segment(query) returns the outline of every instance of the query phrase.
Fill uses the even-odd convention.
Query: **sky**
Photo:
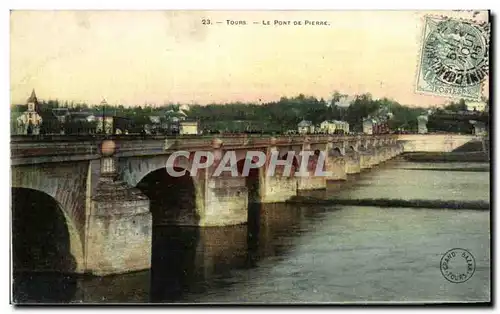
[[[283,96],[292,97],[300,93],[328,99],[335,90],[351,95],[369,92],[376,98],[387,97],[409,106],[425,106],[446,103],[449,98],[419,94],[415,92],[415,85],[424,19],[426,14],[471,18],[472,12],[380,11],[124,11],[12,11],[10,21],[10,67],[11,103],[25,103],[34,88],[39,99],[55,99],[96,104],[105,99],[110,104],[134,105],[175,103],[200,104],[242,101],[258,103],[276,100]],[[326,21],[329,25],[303,25],[307,21]],[[245,21],[246,25],[228,25],[226,20]],[[290,25],[273,25],[275,20],[290,21]],[[486,19],[487,13],[482,11],[475,19]],[[301,21],[302,25],[294,25],[292,21]],[[206,19],[210,20],[210,25],[202,24]],[[271,25],[263,25],[261,21],[269,21]]]

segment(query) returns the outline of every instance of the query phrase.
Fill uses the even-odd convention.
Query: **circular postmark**
[[[450,19],[446,19],[437,22],[433,25],[424,42],[423,60],[422,64],[424,72],[424,79],[430,83],[440,83],[446,85],[458,87],[468,87],[478,85],[488,76],[489,70],[489,41],[487,29],[468,21]]]
[[[453,283],[461,283],[466,281],[471,278],[475,271],[476,266],[474,257],[470,252],[464,249],[459,248],[455,248],[446,252],[441,259],[440,264],[440,268],[441,272],[445,279]]]

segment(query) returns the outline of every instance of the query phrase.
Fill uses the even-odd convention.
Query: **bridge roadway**
[[[325,189],[327,181],[345,181],[347,176],[372,167],[407,151],[450,151],[475,138],[467,135],[402,135],[346,136],[310,135],[302,136],[268,136],[240,135],[236,136],[184,136],[178,137],[152,136],[115,136],[107,139],[111,150],[101,151],[100,146],[104,139],[99,137],[54,136],[44,137],[11,137],[11,168],[13,189],[23,191],[28,190],[50,196],[64,217],[69,243],[52,243],[56,246],[67,246],[74,263],[66,267],[41,266],[37,271],[54,271],[100,275],[114,274],[150,268],[152,224],[194,226],[204,227],[232,225],[246,223],[249,200],[265,203],[282,202],[297,194],[301,190]],[[218,161],[225,151],[234,151],[240,164],[245,161],[245,153],[250,150],[259,150],[267,156],[267,165],[272,152],[279,151],[279,156],[285,158],[289,151],[295,151],[294,166],[300,166],[301,159],[298,153],[302,151],[324,151],[327,157],[324,170],[331,173],[328,177],[314,175],[316,158],[307,168],[310,175],[306,177],[282,176],[283,168],[278,168],[273,176],[268,175],[266,166],[251,172],[249,177],[213,176]],[[189,151],[191,155],[197,151],[211,151],[216,157],[216,163],[209,168],[200,170],[196,175],[177,178],[168,177],[165,168],[168,157],[177,150]],[[180,199],[172,209],[153,205],[155,196]],[[176,167],[189,170],[192,165],[192,158],[177,158]],[[13,204],[14,217],[24,209]]]

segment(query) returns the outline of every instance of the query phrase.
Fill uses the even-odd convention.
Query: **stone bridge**
[[[144,137],[125,136],[106,139],[56,136],[46,138],[16,137],[11,138],[11,167],[13,198],[14,242],[17,229],[24,230],[31,227],[22,225],[24,217],[33,213],[20,214],[23,210],[40,212],[43,218],[43,208],[51,202],[60,214],[63,225],[59,236],[66,238],[56,243],[56,251],[66,251],[72,263],[48,264],[34,270],[106,275],[150,268],[152,225],[178,225],[208,227],[247,223],[247,210],[249,202],[273,203],[285,201],[301,190],[324,189],[328,180],[346,180],[347,176],[372,167],[407,150],[435,150],[448,151],[466,141],[467,137],[445,136],[437,137],[419,135],[341,136],[310,135],[266,137],[257,136],[185,137]],[[213,177],[216,166],[226,151],[234,151],[238,162],[238,171],[240,175],[248,151],[259,151],[266,155],[265,166],[251,170],[248,176],[230,176],[228,172]],[[177,157],[175,165],[176,171],[191,170],[194,154],[201,151],[212,152],[217,160],[213,166],[199,170],[193,177],[188,171],[183,177],[173,178],[166,173],[167,159],[176,151],[188,151],[187,157]],[[283,176],[284,166],[277,166],[274,175],[269,175],[267,166],[274,153],[280,161],[291,163],[292,176]],[[294,175],[303,162],[299,152],[313,151],[312,162],[304,166],[310,176]],[[326,156],[324,168],[330,176],[316,176],[314,172],[321,152]],[[28,202],[31,207],[17,206],[17,202]],[[39,199],[29,201],[37,192]],[[292,159],[288,156],[291,151],[296,152]]]

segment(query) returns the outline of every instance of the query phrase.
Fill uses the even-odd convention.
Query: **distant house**
[[[69,116],[64,124],[64,132],[67,134],[93,134],[97,132],[97,120],[95,116],[92,112],[86,111],[78,111],[74,112],[70,112]],[[102,121],[101,126],[102,128]]]
[[[328,134],[337,134],[341,133],[344,134],[348,134],[349,132],[349,123],[345,121],[333,120],[324,120],[320,125],[320,130]]]
[[[368,117],[368,118],[363,119],[363,133],[365,134],[369,134],[369,135],[373,134],[373,131],[374,121],[372,118]]]
[[[169,133],[180,134],[181,132],[181,125],[180,127],[181,122],[187,120],[188,116],[186,112],[189,108],[184,106],[184,110],[182,109],[172,109],[164,112],[163,117],[164,115],[164,120],[165,122],[163,123],[162,128],[166,130]],[[189,123],[185,126],[188,128],[190,127],[186,126],[190,124]]]
[[[311,121],[302,120],[298,125],[298,133],[301,134],[305,134],[314,132],[314,126],[313,126]]]
[[[389,133],[390,129],[389,128],[389,118],[392,114],[385,114],[385,113],[380,116],[373,117],[369,116],[368,117],[363,119],[363,133],[366,134],[370,135],[377,134],[385,134]]]
[[[179,134],[183,135],[190,134],[194,134],[194,135],[198,134],[199,125],[198,121],[194,121],[184,120],[185,121],[180,121],[179,126]]]
[[[70,117],[71,121],[91,122],[96,122],[96,117],[93,113],[86,111],[81,111],[77,112],[72,112],[70,113]]]
[[[68,108],[53,108],[52,111],[53,116],[57,118],[59,122],[64,124],[69,118],[70,117],[70,113]]]
[[[143,129],[146,134],[156,134],[162,131],[162,120],[164,120],[165,119],[160,116],[155,116],[148,116],[149,123],[145,124],[144,123]]]
[[[36,135],[40,134],[41,125],[43,121],[37,98],[33,88],[31,95],[27,101],[28,109],[24,112],[16,119],[17,125],[17,134],[30,135]]]
[[[169,110],[165,112],[164,115],[167,120],[171,122],[178,122],[186,119],[187,118],[187,114],[184,111],[180,110]]]

